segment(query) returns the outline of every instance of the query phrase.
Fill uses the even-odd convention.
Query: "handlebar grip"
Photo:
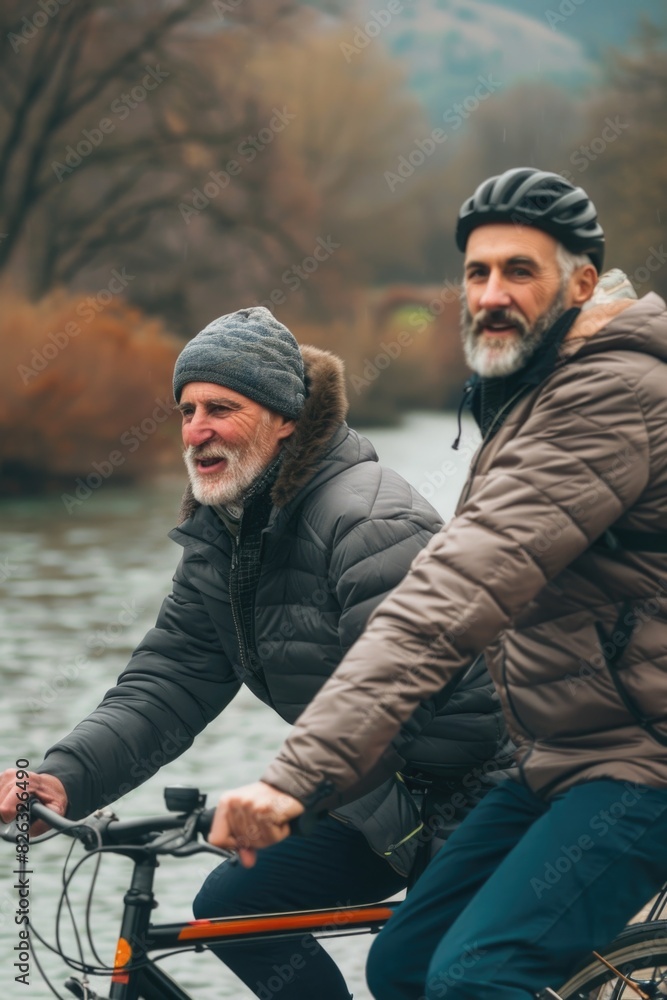
[[[97,839],[92,829],[83,822],[70,820],[45,805],[33,797],[30,801],[30,816],[31,824],[38,820],[45,822],[52,830],[74,838],[80,841],[87,849],[96,846]],[[33,839],[33,842],[40,842],[42,838],[50,839],[51,834],[45,833]]]
[[[208,838],[215,813],[215,808],[210,808],[202,810],[197,821],[197,830],[204,838]]]
[[[291,820],[289,824],[291,835],[310,836],[314,831],[317,823],[323,814],[315,812],[311,810],[306,810],[303,814]],[[209,808],[202,811],[197,822],[197,830],[205,839],[209,835],[215,812],[215,808]]]
[[[37,799],[31,797],[30,802],[30,813],[31,823],[37,820],[41,820],[54,828],[58,828],[56,825],[59,820],[65,823],[69,822],[60,815],[56,813]]]
[[[41,820],[45,822],[54,829],[61,830],[66,830],[78,826],[47,807],[36,798],[32,797],[28,800],[30,811],[30,826],[37,820]],[[2,839],[11,842],[16,842],[19,831],[17,824],[17,820],[13,820],[0,835]]]

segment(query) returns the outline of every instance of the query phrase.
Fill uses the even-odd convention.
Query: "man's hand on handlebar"
[[[257,782],[226,793],[220,798],[208,839],[210,843],[216,846],[238,851],[241,862],[246,868],[254,865],[256,858],[256,849],[269,846],[286,838],[290,832],[290,821],[304,813],[304,806],[296,799],[263,782]]]
[[[28,784],[27,792],[54,811],[64,816],[68,805],[68,800],[64,787],[58,778],[49,774],[38,774],[34,772],[27,772],[27,778],[21,781],[21,789],[26,780]],[[19,787],[16,769],[9,769],[0,774],[0,820],[5,823],[9,823],[16,818],[18,802],[17,791]],[[37,821],[30,827],[30,836],[35,837],[47,831],[49,827],[41,821]]]

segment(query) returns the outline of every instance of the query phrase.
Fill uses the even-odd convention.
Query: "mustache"
[[[191,445],[184,449],[183,454],[184,458],[194,460],[217,459],[228,459],[234,456],[234,450],[229,448],[225,449],[220,446],[207,443],[199,446]]]
[[[502,324],[514,326],[520,334],[525,335],[528,331],[528,327],[522,316],[518,313],[510,309],[497,309],[489,310],[483,309],[471,317],[470,326],[470,332],[474,335],[478,335],[488,324]]]

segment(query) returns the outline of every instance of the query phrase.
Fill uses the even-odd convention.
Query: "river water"
[[[12,766],[19,757],[38,765],[46,749],[90,711],[110,686],[153,620],[168,587],[180,550],[166,536],[176,521],[183,480],[176,477],[155,485],[120,490],[104,484],[83,503],[67,511],[61,498],[0,502],[0,669],[4,710],[0,745],[2,766]],[[221,790],[256,780],[279,746],[289,727],[244,690],[184,755],[143,786],[123,798],[114,808],[122,818],[162,812],[162,789],[168,783],[196,785],[209,794],[209,804],[214,804]],[[382,462],[398,470],[427,497],[446,520],[451,514],[477,439],[467,423],[460,451],[450,449],[457,425],[453,414],[410,414],[399,428],[368,431]],[[10,871],[12,851],[0,843],[0,942],[1,998],[43,1000],[53,996],[32,963],[29,988],[15,982],[13,946],[18,943],[14,915],[18,898]],[[69,842],[59,838],[31,847],[30,904],[34,929],[53,943],[55,907],[59,896],[61,868]],[[218,863],[212,855],[202,854],[187,860],[164,859],[156,880],[159,922],[191,919],[190,901],[203,878]],[[247,990],[211,954],[184,954],[165,959],[165,968],[199,1000],[249,997]],[[130,869],[124,858],[105,857],[97,883],[92,921],[98,953],[110,963],[115,947],[122,895]],[[333,940],[328,947],[343,969],[356,1000],[370,1000],[363,973],[368,936]],[[67,973],[62,963],[34,941],[36,953],[62,997],[71,995],[62,986]],[[81,925],[93,863],[84,864],[73,884],[74,909]],[[75,943],[66,920],[62,923],[66,951],[76,955]],[[105,981],[94,980],[94,987],[105,996]]]

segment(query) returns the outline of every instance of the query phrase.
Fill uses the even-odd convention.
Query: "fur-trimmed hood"
[[[271,492],[271,498],[274,505],[279,508],[285,507],[314,474],[317,465],[332,438],[345,419],[349,407],[344,382],[344,368],[342,360],[330,352],[308,345],[301,345],[301,352],[304,360],[307,397],[294,431],[283,445],[283,456],[278,475]],[[193,495],[189,482],[181,502],[179,524],[191,516],[200,505]]]

